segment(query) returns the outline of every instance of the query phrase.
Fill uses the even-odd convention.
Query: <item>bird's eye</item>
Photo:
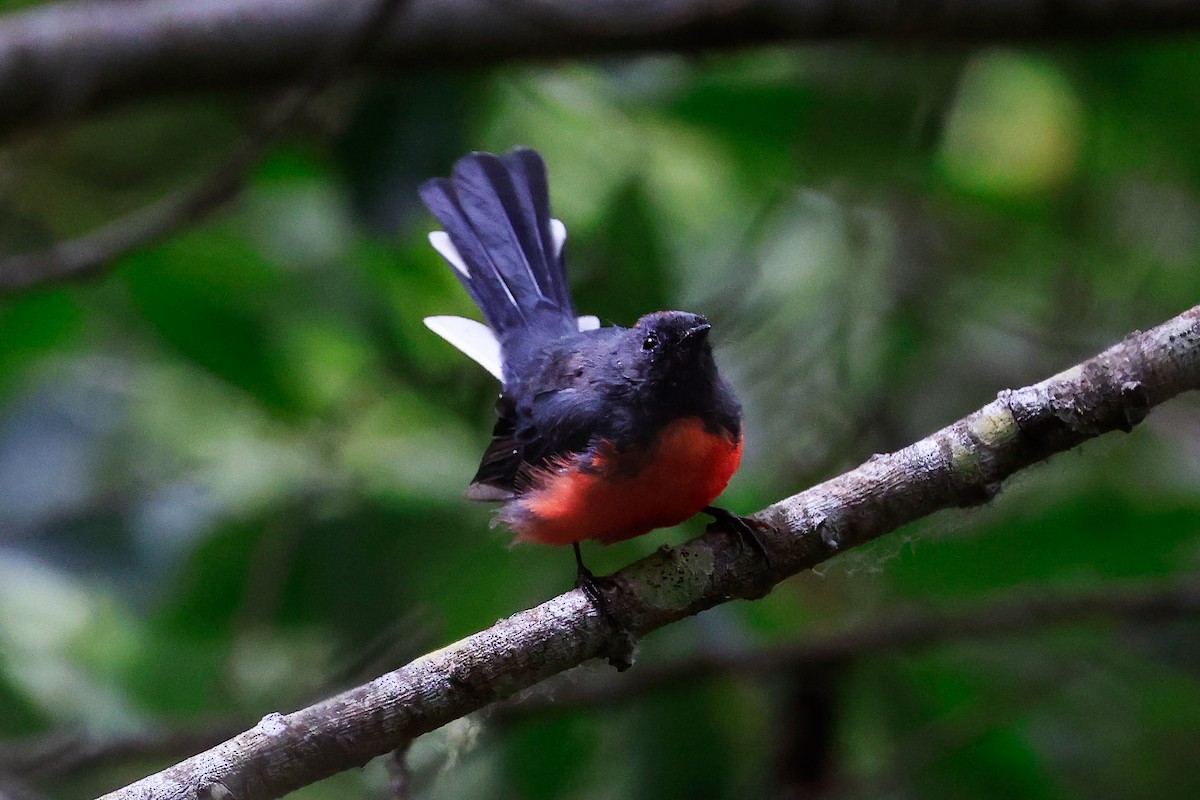
[[[645,351],[650,351],[657,347],[659,343],[659,340],[656,334],[651,333],[646,336],[642,344],[642,349]]]

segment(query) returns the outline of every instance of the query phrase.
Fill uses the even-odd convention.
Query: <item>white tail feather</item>
[[[563,222],[553,217],[550,221],[551,234],[553,238],[554,251],[555,259],[561,256],[565,242],[567,238],[567,231]]]
[[[427,327],[484,368],[498,380],[503,381],[502,362],[500,345],[490,328],[480,322],[462,317],[444,315],[427,317],[423,320]]]
[[[470,278],[470,273],[468,267],[446,232],[442,231],[433,231],[428,234],[429,242],[442,256],[445,260],[465,277]]]
[[[423,322],[432,331],[480,365],[498,380],[503,381],[502,361],[500,345],[491,329],[482,323],[466,318],[448,315],[426,317]],[[599,318],[593,315],[585,315],[577,318],[578,331],[597,330],[600,326]]]
[[[424,318],[427,327],[484,368],[498,380],[503,381],[503,374],[500,344],[489,327],[477,321],[455,316],[441,315]],[[445,231],[432,231],[427,235],[431,244],[449,264],[464,276],[470,278],[469,268]],[[567,236],[565,225],[559,219],[551,219],[550,223],[556,258],[561,255]],[[601,326],[598,317],[591,315],[577,317],[578,331],[597,330]]]

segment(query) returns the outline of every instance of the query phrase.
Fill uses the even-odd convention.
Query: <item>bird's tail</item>
[[[471,153],[455,163],[451,177],[430,179],[419,188],[422,201],[445,228],[429,234],[431,243],[445,259],[480,310],[500,344],[525,333],[554,336],[579,329],[568,286],[561,252],[567,234],[561,222],[550,217],[546,170],[543,160],[533,149],[516,148],[500,157],[487,153]]]

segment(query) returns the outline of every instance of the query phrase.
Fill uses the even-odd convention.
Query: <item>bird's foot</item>
[[[742,546],[755,552],[763,561],[769,570],[773,565],[768,551],[755,531],[756,527],[766,529],[766,524],[756,520],[738,515],[726,509],[714,506],[707,506],[701,511],[713,517],[715,525],[736,536]]]
[[[619,591],[619,587],[611,577],[597,577],[584,565],[578,542],[573,544],[577,570],[575,587],[583,592],[597,612],[598,616],[604,620],[613,631],[613,645],[609,647],[606,655],[608,662],[619,671],[623,671],[631,667],[633,662],[634,639],[625,626],[617,619],[602,589],[606,586]]]
[[[578,570],[575,582],[575,588],[580,589],[596,609],[600,616],[604,618],[615,626],[615,620],[612,615],[607,601],[601,588],[602,585],[613,586],[615,585],[611,579],[606,577],[597,578],[592,572],[584,567]]]

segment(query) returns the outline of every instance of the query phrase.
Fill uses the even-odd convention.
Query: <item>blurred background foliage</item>
[[[227,210],[115,263],[103,278],[0,297],[0,735],[13,741],[67,730],[98,738],[254,720],[372,676],[569,587],[574,572],[568,551],[510,545],[483,508],[460,498],[489,434],[496,383],[421,325],[426,314],[476,312],[424,238],[433,223],[416,201],[415,186],[468,150],[533,145],[547,158],[555,212],[569,225],[568,262],[580,311],[623,325],[658,307],[692,308],[713,318],[719,359],[748,410],[746,462],[722,502],[747,513],[951,422],[1008,388],[1038,380],[1197,302],[1200,284],[1200,46],[1179,41],[1029,49],[905,50],[844,45],[370,78],[338,87],[273,147]],[[1193,797],[1200,793],[1200,652],[1194,619],[1159,625],[1091,624],[865,657],[824,669],[713,676],[582,709],[460,721],[419,741],[410,756],[423,797]],[[1186,396],[1157,411],[1131,436],[1111,436],[1025,473],[985,509],[938,515],[787,582],[761,601],[726,605],[654,635],[642,646],[641,665],[777,645],[914,604],[958,608],[998,590],[1105,587],[1111,581],[1177,579],[1200,572],[1200,403]],[[254,97],[171,97],[28,133],[8,143],[0,167],[0,242],[12,254],[85,232],[215,168],[257,110]],[[164,765],[162,758],[120,758],[86,770],[45,769],[35,783],[50,798],[90,797]],[[587,554],[605,572],[702,529],[702,521]],[[303,790],[305,798],[382,796],[387,775],[378,764]],[[568,677],[585,684],[601,666]]]

